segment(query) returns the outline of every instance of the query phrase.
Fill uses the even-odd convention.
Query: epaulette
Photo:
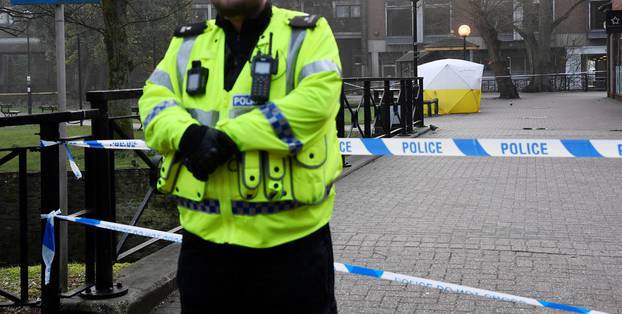
[[[204,21],[200,23],[185,25],[181,26],[176,29],[174,35],[176,37],[188,37],[195,36],[199,35],[203,33],[207,27],[207,25]]]
[[[289,25],[294,28],[311,29],[315,28],[321,16],[317,15],[304,15],[302,16],[297,16],[291,19]]]

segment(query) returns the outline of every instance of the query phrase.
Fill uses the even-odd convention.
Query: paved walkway
[[[344,262],[432,279],[552,301],[577,305],[614,313],[622,313],[622,213],[618,205],[622,200],[622,161],[608,159],[526,159],[447,157],[383,157],[339,181],[335,213],[332,225],[336,261]],[[427,137],[548,138],[622,138],[622,133],[611,130],[622,129],[622,103],[606,99],[602,93],[570,93],[566,94],[523,94],[523,99],[512,101],[485,99],[480,114],[431,118],[427,122],[441,127],[433,134],[428,132]],[[340,313],[554,313],[545,310],[465,296],[346,274],[336,274],[336,291]],[[177,295],[173,294],[154,313],[179,313]],[[539,132],[522,128],[548,128]]]

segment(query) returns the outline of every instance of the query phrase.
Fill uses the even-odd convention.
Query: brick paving
[[[613,313],[622,313],[622,213],[618,205],[622,200],[622,161],[610,159],[526,159],[447,157],[383,157],[340,180],[332,227],[336,261],[523,296],[576,305]],[[564,94],[523,94],[520,100],[483,99],[482,113],[431,118],[427,122],[441,127],[434,134],[428,133],[424,137],[551,138],[620,138],[622,126],[622,103],[606,99],[602,93],[568,93]],[[336,292],[340,313],[555,313],[552,311],[453,294],[380,280],[337,273]],[[154,313],[179,313],[178,295],[172,294]],[[542,131],[522,130],[526,127],[548,129]]]

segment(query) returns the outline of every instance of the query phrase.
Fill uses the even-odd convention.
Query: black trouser
[[[221,245],[206,241],[185,231],[179,260],[177,279],[183,313],[337,313],[334,291],[334,273],[332,244],[329,226],[327,225],[310,235],[298,240],[268,249],[255,249],[229,245]]]

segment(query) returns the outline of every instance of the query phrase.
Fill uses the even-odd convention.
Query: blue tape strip
[[[561,140],[562,143],[569,152],[576,157],[583,158],[601,158],[603,157],[594,147],[589,140]]]
[[[379,278],[383,275],[384,271],[367,268],[348,264],[344,264],[350,273],[367,276],[372,277]]]
[[[542,304],[545,307],[560,310],[577,313],[587,313],[591,312],[591,310],[583,308],[576,307],[568,305],[551,302],[550,302],[543,300],[538,300],[538,302]]]
[[[94,141],[93,140],[89,141],[84,141],[84,143],[93,148],[102,149],[104,149],[104,146],[100,143],[98,141]]]
[[[389,150],[382,140],[383,139],[362,139],[362,141],[366,148],[372,155],[379,156],[388,156],[393,155]]]
[[[94,226],[98,226],[100,223],[100,221],[95,219],[85,218],[76,218],[76,222],[88,225]]]
[[[467,156],[490,156],[483,148],[480,144],[476,139],[454,139],[453,141],[462,152]]]

